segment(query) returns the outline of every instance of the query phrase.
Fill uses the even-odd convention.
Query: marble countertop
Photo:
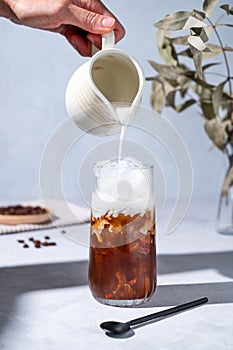
[[[116,308],[102,305],[95,301],[87,286],[88,248],[76,243],[57,230],[48,230],[0,236],[0,350],[51,350],[104,349],[109,347],[113,350],[118,349],[183,349],[193,350],[204,349],[233,349],[233,236],[226,236],[216,233],[213,219],[214,215],[205,204],[190,211],[185,220],[175,232],[168,235],[163,232],[163,224],[159,225],[157,237],[158,265],[158,285],[156,293],[148,303],[143,306],[135,308]],[[149,325],[136,329],[133,337],[125,339],[115,339],[107,337],[99,327],[100,322],[111,319],[124,321],[205,296],[209,298],[208,304]],[[31,236],[42,240],[46,234],[57,242],[57,246],[40,249],[30,248],[24,250],[17,240],[21,238],[26,239]],[[70,228],[68,234],[74,241],[79,234],[89,236],[89,226],[85,224]]]

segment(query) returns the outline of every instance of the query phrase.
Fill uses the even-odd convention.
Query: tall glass
[[[149,300],[156,288],[156,260],[155,237],[155,219],[153,177],[153,166],[142,164],[138,162],[126,161],[119,170],[118,161],[108,161],[110,162],[97,164],[94,169],[95,179],[95,185],[92,195],[92,211],[90,245],[89,276],[89,285],[94,298],[101,303],[114,306],[132,306],[142,304]]]

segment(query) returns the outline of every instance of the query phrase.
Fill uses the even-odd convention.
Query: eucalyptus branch
[[[158,31],[157,40],[159,53],[165,64],[158,63],[154,61],[149,61],[157,74],[153,79],[151,102],[154,110],[161,112],[165,106],[169,106],[179,113],[195,104],[201,109],[201,113],[204,119],[204,128],[213,145],[227,156],[229,164],[222,186],[219,202],[219,215],[221,209],[223,197],[228,198],[230,188],[233,187],[233,81],[233,77],[230,70],[229,59],[227,55],[227,51],[233,51],[232,47],[224,46],[221,37],[217,28],[223,25],[229,28],[233,28],[232,24],[227,23],[223,24],[219,23],[225,14],[220,16],[215,25],[210,18],[219,0],[203,0],[202,12],[198,10],[188,11],[178,11],[167,16],[154,24]],[[213,62],[204,65],[201,59],[211,58],[222,53],[222,60],[225,64],[226,70],[226,74],[214,73],[207,71],[212,67],[219,63]],[[186,35],[169,37],[169,32],[190,29],[190,35]],[[233,9],[228,3],[220,6],[228,16],[233,15]],[[208,42],[211,30],[214,32],[218,41],[218,45],[213,44]],[[206,74],[213,74],[223,79],[217,78],[215,83],[209,83],[206,79]],[[191,58],[194,65],[195,69],[189,67],[187,63],[181,63],[182,57]],[[182,100],[182,104],[177,104],[176,97],[179,90]],[[185,46],[184,50],[178,52],[176,44]],[[228,83],[228,91],[224,91],[225,83]]]
[[[229,86],[229,91],[231,99],[230,102],[230,114],[232,123],[233,125],[233,109],[232,94],[232,90],[231,75],[230,68],[226,52],[221,38],[216,28],[216,25],[212,22],[210,18],[206,17],[207,21],[209,22],[213,29],[218,40],[220,47],[221,47],[225,63],[227,74],[227,78]]]

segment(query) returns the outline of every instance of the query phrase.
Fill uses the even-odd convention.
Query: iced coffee
[[[120,161],[110,161],[96,165],[94,170],[96,179],[92,200],[92,212],[90,244],[89,283],[93,296],[101,303],[118,306],[131,306],[141,304],[147,301],[155,291],[156,283],[155,227],[153,181],[153,168],[131,159],[125,159]]]

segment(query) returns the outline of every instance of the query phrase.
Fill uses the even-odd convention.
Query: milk
[[[118,155],[118,159],[120,160],[122,156],[122,152],[124,139],[125,133],[128,125],[131,121],[133,117],[132,111],[131,107],[122,105],[123,106],[115,106],[114,109],[119,121],[121,125],[121,129],[119,143]]]
[[[121,129],[119,143],[118,154],[118,156],[119,162],[122,157],[122,153],[124,138],[127,126],[126,124],[122,124]]]
[[[150,173],[150,167],[145,166],[143,163],[131,157],[125,157],[127,158],[102,161],[97,163],[94,168],[94,174],[96,181],[96,186],[92,196],[92,202],[93,210],[98,213],[95,215],[102,215],[110,211],[111,215],[116,216],[120,213],[124,213],[126,215],[134,215],[138,213],[144,213],[148,209],[153,208],[153,188]]]

